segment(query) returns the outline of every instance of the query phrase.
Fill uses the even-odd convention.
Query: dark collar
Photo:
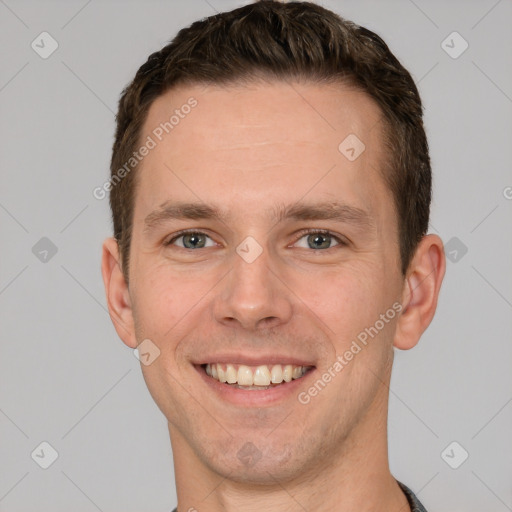
[[[397,480],[397,482],[406,496],[412,512],[427,512],[425,508],[417,498],[413,492],[405,485]]]

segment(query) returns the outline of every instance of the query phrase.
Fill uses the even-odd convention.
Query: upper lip
[[[203,356],[198,360],[193,363],[199,365],[219,363],[222,364],[232,364],[252,366],[279,364],[289,364],[297,366],[315,366],[314,362],[310,359],[303,358],[282,354],[282,355],[274,353],[267,355],[252,355],[237,353],[229,354],[223,353],[209,355]]]

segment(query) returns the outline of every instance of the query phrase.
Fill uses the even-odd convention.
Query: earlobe
[[[417,248],[406,275],[402,296],[402,303],[403,309],[397,325],[394,341],[394,347],[405,350],[415,346],[433,319],[436,309],[440,289],[445,272],[446,264],[442,240],[436,235],[430,234],[423,237]]]
[[[102,262],[101,269],[105,289],[108,308],[110,317],[119,336],[125,344],[131,348],[136,348],[137,344],[134,330],[133,313],[128,288],[121,268],[118,242],[113,238],[106,238],[103,244],[102,253]]]

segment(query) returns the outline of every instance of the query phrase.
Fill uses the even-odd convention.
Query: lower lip
[[[297,396],[300,391],[315,372],[315,368],[309,371],[302,377],[267,389],[257,390],[246,390],[237,388],[218,381],[207,375],[203,367],[196,365],[196,369],[207,386],[223,400],[238,406],[247,407],[260,407],[268,405],[274,405],[293,396]]]

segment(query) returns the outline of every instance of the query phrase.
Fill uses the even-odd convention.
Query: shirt
[[[415,495],[410,489],[401,482],[397,481],[400,487],[406,496],[410,507],[412,512],[427,512],[424,507]]]
[[[417,498],[413,492],[406,486],[400,482],[397,482],[404,493],[407,499],[412,512],[427,512],[421,503]],[[177,512],[177,508],[176,508],[171,512]]]

